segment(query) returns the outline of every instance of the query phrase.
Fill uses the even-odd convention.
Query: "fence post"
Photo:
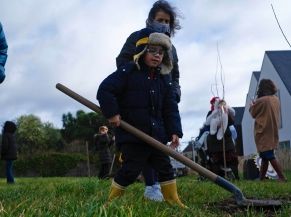
[[[89,154],[88,141],[86,141],[86,149],[87,159],[87,163],[88,177],[92,176],[90,174],[90,165]]]

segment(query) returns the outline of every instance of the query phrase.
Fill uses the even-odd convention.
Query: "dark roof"
[[[261,72],[259,71],[254,71],[253,73],[258,83],[260,76]]]
[[[291,50],[286,50],[284,51],[266,51],[266,55],[268,56],[274,67],[280,77],[282,81],[286,87],[290,95],[291,95]]]
[[[235,125],[241,125],[242,120],[245,108],[246,107],[233,107],[235,110]]]

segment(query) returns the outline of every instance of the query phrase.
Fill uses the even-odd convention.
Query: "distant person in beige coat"
[[[251,115],[255,120],[254,129],[254,134],[256,146],[262,161],[260,169],[260,180],[264,180],[267,172],[269,161],[278,175],[279,181],[287,181],[282,171],[282,169],[279,163],[275,157],[274,151],[277,147],[279,142],[279,134],[278,130],[279,128],[280,106],[279,98],[275,95],[278,90],[272,80],[268,79],[262,79],[259,84],[257,95],[257,99],[251,102],[250,106],[249,111]]]

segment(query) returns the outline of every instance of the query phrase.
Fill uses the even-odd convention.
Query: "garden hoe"
[[[225,189],[233,194],[237,205],[241,206],[245,206],[250,207],[248,206],[263,207],[272,207],[281,206],[282,202],[278,200],[267,200],[247,199],[243,194],[239,188],[227,180],[219,176],[205,168],[194,162],[193,161],[160,142],[148,135],[124,121],[121,119],[120,127],[126,131],[131,133],[145,142],[150,145],[170,156],[179,161],[193,170],[212,181],[216,184]],[[66,87],[59,83],[56,84],[56,88],[67,95],[96,112],[99,113],[101,112],[100,107]]]

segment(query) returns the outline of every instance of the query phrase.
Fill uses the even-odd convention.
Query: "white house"
[[[245,109],[243,114],[242,123],[243,155],[246,156],[257,153],[253,133],[254,121],[249,113],[249,105],[251,100],[256,94],[257,87],[261,79],[270,79],[274,82],[278,89],[278,96],[280,100],[281,106],[281,122],[279,132],[279,147],[286,148],[290,151],[291,131],[291,51],[266,51],[264,57],[262,65],[260,72],[253,72],[252,75],[248,92],[246,99]]]

